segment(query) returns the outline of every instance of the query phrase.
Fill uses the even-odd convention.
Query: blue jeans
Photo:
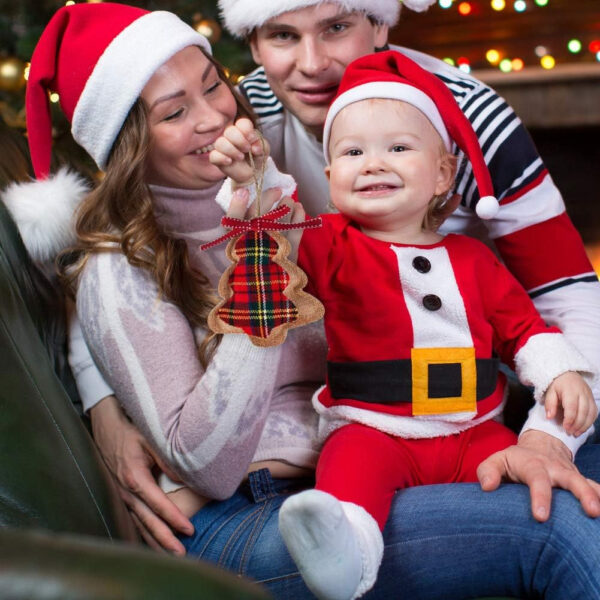
[[[584,515],[577,500],[569,492],[554,490],[551,519],[545,523],[537,523],[531,516],[528,488],[515,484],[504,484],[495,492],[483,493],[477,484],[447,484],[411,488],[397,492],[384,533],[385,547],[384,556],[376,586],[363,598],[370,599],[447,600],[496,596],[561,600],[580,599],[600,599],[600,519],[590,519]],[[279,507],[288,495],[311,484],[305,480],[272,480],[267,469],[250,474],[250,479],[229,500],[209,503],[192,518],[196,533],[182,540],[190,556],[197,556],[262,583],[277,600],[302,600],[313,597],[304,585],[280,537],[277,524]],[[600,445],[586,445],[579,451],[576,462],[583,474],[600,482]]]

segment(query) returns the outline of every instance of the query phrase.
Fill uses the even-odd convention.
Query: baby
[[[331,199],[338,213],[322,216],[323,227],[302,232],[297,261],[309,277],[307,289],[325,304],[325,329],[329,346],[327,383],[312,398],[320,417],[320,432],[325,440],[317,468],[315,488],[292,496],[282,505],[279,522],[281,534],[308,587],[320,598],[341,600],[359,597],[373,586],[383,554],[382,532],[394,493],[405,487],[438,483],[476,482],[478,465],[492,454],[516,443],[516,435],[494,419],[503,410],[506,388],[505,376],[498,371],[499,359],[513,367],[523,384],[533,386],[535,399],[545,405],[547,419],[560,419],[566,431],[577,436],[590,427],[598,413],[589,387],[580,374],[593,375],[589,364],[555,327],[548,327],[537,313],[528,295],[490,250],[477,240],[453,234],[443,236],[436,233],[455,174],[454,141],[468,157],[479,192],[476,214],[490,219],[499,209],[477,137],[444,83],[395,50],[362,57],[349,65],[326,120],[323,141]],[[246,149],[238,140],[253,133],[242,123],[225,135],[239,151],[213,154],[213,160],[231,168]]]

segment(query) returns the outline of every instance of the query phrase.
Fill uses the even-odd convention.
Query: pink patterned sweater
[[[77,296],[77,310],[85,338],[97,364],[129,416],[166,461],[178,472],[184,482],[199,493],[215,499],[226,498],[234,492],[252,461],[275,459],[306,467],[314,467],[318,455],[317,417],[311,405],[311,395],[325,377],[326,345],[321,323],[292,330],[284,345],[273,348],[257,348],[244,335],[226,334],[205,372],[197,359],[196,348],[204,335],[204,331],[194,331],[179,309],[159,296],[156,284],[145,270],[131,266],[121,254],[107,252],[91,257],[81,276]],[[187,242],[193,264],[206,274],[214,287],[226,265],[223,246],[203,253],[197,247],[203,242],[216,238],[221,231],[219,223],[224,211],[213,201],[219,185],[204,191],[178,190],[154,187],[157,219],[166,230]]]

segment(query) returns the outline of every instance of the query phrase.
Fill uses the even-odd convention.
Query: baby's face
[[[368,99],[348,105],[334,118],[329,141],[330,165],[325,169],[330,181],[330,191],[332,202],[339,211],[354,220],[366,230],[385,231],[416,225],[420,228],[429,203],[434,196],[445,192],[449,187],[452,175],[444,165],[442,158],[445,150],[440,136],[425,115],[414,106],[398,100]]]

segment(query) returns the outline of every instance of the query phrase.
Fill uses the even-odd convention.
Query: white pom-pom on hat
[[[74,213],[78,205],[89,190],[84,180],[66,168],[62,168],[54,175],[48,178],[31,182],[10,184],[0,195],[17,226],[26,248],[34,261],[42,262],[52,261],[60,251],[75,243],[76,239],[74,223]]]
[[[476,213],[478,217],[484,220],[488,220],[494,218],[497,214],[499,210],[499,204],[497,200],[494,196],[483,196],[477,201],[476,208]]]

